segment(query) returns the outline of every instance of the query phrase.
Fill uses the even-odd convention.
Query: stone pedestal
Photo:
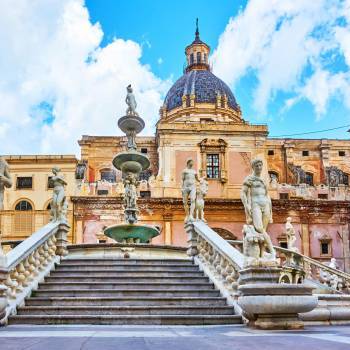
[[[248,319],[248,325],[260,329],[300,329],[304,326],[302,320],[299,319],[298,314],[313,310],[317,305],[318,301],[317,296],[312,295],[312,288],[301,284],[279,284],[280,267],[249,267],[240,271],[238,304],[243,309],[243,316]]]
[[[67,245],[68,242],[67,237],[68,231],[69,233],[70,226],[64,223],[61,223],[59,226],[56,236],[57,239],[56,244],[56,254],[61,256],[65,256],[68,254]]]

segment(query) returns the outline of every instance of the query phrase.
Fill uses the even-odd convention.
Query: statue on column
[[[4,203],[3,205],[4,199],[4,194],[5,188],[10,188],[12,185],[12,181],[10,173],[8,164],[4,158],[0,156],[0,210],[4,210]]]
[[[244,228],[245,236],[248,238],[243,241],[247,245],[252,244],[252,242],[259,243],[260,250],[259,259],[254,263],[259,264],[267,264],[276,262],[276,253],[273,247],[271,239],[267,231],[268,224],[273,222],[272,217],[272,208],[271,199],[268,194],[268,188],[261,176],[263,168],[263,161],[260,159],[255,159],[251,162],[252,170],[252,174],[246,177],[243,183],[241,194],[241,198],[245,211],[247,224]],[[245,246],[243,250],[250,251]]]
[[[51,206],[51,222],[56,222],[67,223],[67,216],[68,204],[66,199],[64,186],[68,185],[67,184],[63,176],[59,174],[61,170],[59,167],[53,167],[52,170],[53,175],[51,179],[53,186],[53,196],[50,204]]]
[[[136,111],[137,104],[136,101],[135,97],[133,93],[133,90],[130,83],[127,87],[127,95],[125,101],[128,106],[128,107],[126,111],[126,115],[131,116],[138,116],[138,114]]]
[[[186,168],[182,172],[182,194],[184,207],[186,216],[185,219],[185,223],[194,221],[194,214],[196,202],[197,183],[201,182],[198,177],[197,172],[193,168],[194,163],[192,159],[188,159],[186,163]],[[188,205],[188,201],[190,201],[190,206]]]
[[[136,208],[137,190],[138,181],[136,179],[134,174],[130,172],[128,172],[124,180],[125,195],[124,202],[126,208]]]
[[[299,252],[298,248],[296,247],[295,246],[296,239],[295,230],[291,222],[293,222],[292,221],[291,217],[288,217],[286,221],[285,227],[287,239],[287,248],[295,252]]]

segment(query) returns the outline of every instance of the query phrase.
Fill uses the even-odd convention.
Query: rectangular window
[[[318,196],[319,199],[328,199],[328,194],[324,193],[319,193]]]
[[[143,198],[150,198],[151,196],[151,192],[149,191],[140,191],[140,197]]]
[[[321,242],[321,255],[328,255],[330,254],[329,249],[329,242]]]
[[[48,189],[52,189],[54,186],[53,185],[52,176],[49,176],[48,178],[47,187]]]
[[[32,177],[17,177],[17,181],[16,186],[17,189],[32,189]]]
[[[219,177],[219,171],[220,167],[219,160],[219,154],[207,154],[207,178],[212,179],[218,179]]]
[[[338,153],[340,157],[344,157],[345,155],[345,151],[339,151]]]
[[[348,175],[343,173],[343,184],[348,186],[349,184],[349,176]]]
[[[145,154],[149,153],[148,152],[147,148],[141,148],[141,153]]]
[[[305,183],[311,186],[313,186],[313,174],[311,173],[306,172],[305,175]]]
[[[274,155],[274,150],[268,150],[268,155],[270,156]]]
[[[283,248],[288,249],[288,246],[286,241],[280,241],[279,244],[281,248]]]
[[[279,196],[280,199],[289,199],[289,194],[287,193],[280,193]]]
[[[97,191],[97,195],[108,195],[108,190],[102,189],[98,190]]]
[[[309,151],[305,150],[303,151],[302,152],[302,156],[309,156]]]
[[[102,170],[101,173],[101,180],[104,180],[108,182],[115,183],[116,181],[116,172],[113,170]]]

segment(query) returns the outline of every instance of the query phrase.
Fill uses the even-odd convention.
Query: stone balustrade
[[[235,306],[237,313],[240,309],[236,302],[238,296],[237,292],[239,273],[243,266],[243,254],[232,246],[202,221],[196,221],[185,224],[185,229],[189,238],[188,242],[189,246],[187,254],[192,257],[194,260],[213,282],[230,304]]]
[[[301,198],[307,200],[313,199],[334,200],[350,200],[350,186],[340,184],[340,185],[334,187],[322,184],[313,186],[306,184],[293,185],[289,184],[281,183],[270,183],[270,190],[276,191],[278,196],[281,196],[281,194],[288,194],[289,199],[296,198]]]
[[[55,264],[59,262],[61,257],[67,255],[67,234],[69,230],[69,226],[58,222],[54,222],[46,225],[36,232],[5,255],[0,255],[0,324],[6,324],[9,315],[15,313],[17,307],[23,305],[24,301],[45,277],[55,266]]]
[[[275,246],[280,262],[282,269],[280,280],[284,283],[299,283],[304,279],[314,282],[316,287],[324,288],[328,289],[330,293],[339,293],[350,294],[350,274],[346,273],[342,271],[328,266],[316,260],[304,255],[281,247]],[[243,242],[238,240],[228,240],[229,243],[238,250],[242,252]]]

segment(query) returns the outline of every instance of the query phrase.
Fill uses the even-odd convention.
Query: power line
[[[306,132],[302,133],[286,134],[285,135],[269,136],[269,137],[273,138],[284,137],[295,136],[311,134],[319,133],[324,132],[341,129],[343,128],[350,127],[350,123],[349,125],[346,125],[333,128],[326,129],[315,131]],[[350,132],[350,128],[348,131]]]

